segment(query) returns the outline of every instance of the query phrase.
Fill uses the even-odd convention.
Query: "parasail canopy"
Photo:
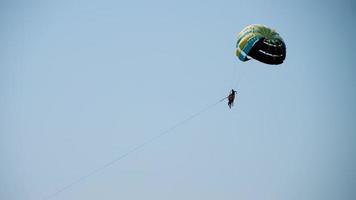
[[[284,42],[281,36],[274,30],[264,25],[260,24],[256,24],[254,25],[250,25],[244,28],[238,35],[236,47],[236,56],[242,61],[247,61],[252,58],[261,62],[268,64],[272,64],[277,65],[283,63],[286,56],[286,47]]]

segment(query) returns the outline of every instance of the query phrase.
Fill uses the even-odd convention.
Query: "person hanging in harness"
[[[235,94],[237,94],[237,92],[233,89],[232,89],[228,97],[227,96],[228,101],[228,105],[230,109],[231,109],[231,108],[233,105],[235,98]]]

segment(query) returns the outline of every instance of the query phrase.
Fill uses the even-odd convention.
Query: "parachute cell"
[[[281,36],[274,30],[264,25],[257,24],[248,26],[241,31],[238,35],[237,43],[236,48],[236,56],[242,61],[247,61],[251,58],[255,59],[261,62],[268,64],[275,64],[275,65],[283,63],[286,56],[286,47],[284,42]]]

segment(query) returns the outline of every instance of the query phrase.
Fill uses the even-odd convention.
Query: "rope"
[[[238,89],[238,87],[242,78],[244,77],[245,70],[242,70],[244,69],[239,66],[241,65],[236,65],[234,64],[232,68],[232,72],[231,77],[232,77],[230,85],[231,90],[232,89]],[[248,56],[247,58],[249,59],[253,59]],[[237,69],[238,68],[240,69]]]
[[[233,89],[235,85],[234,84],[237,78],[237,66],[233,65],[232,68],[233,68],[232,71],[231,76],[232,78],[231,79],[230,88]]]
[[[42,199],[44,200],[48,200],[53,198],[83,181],[88,178],[96,174],[113,165],[119,161],[127,157],[131,154],[136,152],[142,149],[149,144],[169,133],[180,126],[190,121],[196,117],[200,115],[209,110],[227,98],[227,97],[224,98],[214,103],[209,105],[195,113],[168,128],[155,136],[140,144],[127,151],[127,152],[123,154],[109,162],[93,170],[89,173],[79,178],[59,189],[55,192],[48,196]]]
[[[241,73],[239,73],[239,77],[238,77],[236,82],[235,83],[234,87],[237,89],[238,89],[240,83],[244,76],[245,72],[244,70],[241,70]]]

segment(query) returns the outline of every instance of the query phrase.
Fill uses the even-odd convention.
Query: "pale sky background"
[[[0,200],[36,200],[45,198],[68,184],[144,142],[192,114],[224,97],[233,86],[239,91],[236,106],[230,111],[225,102],[220,104],[117,163],[52,198],[56,200],[144,200],[336,200],[356,200],[356,61],[356,43],[354,37],[356,30],[356,3],[351,0],[299,0],[280,1],[252,0],[210,1],[182,0],[178,1],[150,0],[117,1],[97,0],[25,1],[17,0],[0,2]],[[262,23],[276,29],[286,41],[287,58],[281,66],[269,66],[256,61],[240,62],[234,54],[237,33],[246,26],[255,23]]]

